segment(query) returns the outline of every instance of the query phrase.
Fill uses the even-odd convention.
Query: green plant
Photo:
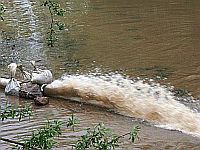
[[[49,11],[51,17],[51,21],[48,33],[46,34],[48,35],[47,39],[48,43],[47,41],[48,46],[49,46],[53,47],[55,42],[57,39],[55,33],[56,35],[56,30],[63,30],[64,28],[64,23],[60,22],[55,20],[55,16],[64,16],[64,14],[65,10],[61,8],[60,7],[60,6],[56,0],[47,0],[43,1],[43,2],[41,6],[47,7]]]
[[[52,121],[48,121],[44,127],[33,131],[31,137],[22,142],[15,141],[13,140],[0,137],[0,140],[19,145],[15,148],[25,150],[40,149],[44,149],[48,150],[53,149],[53,148],[57,142],[54,139],[55,136],[58,136],[62,134],[62,133],[61,129],[62,125],[66,123],[67,127],[72,127],[73,132],[75,127],[75,126],[79,124],[79,119],[72,114],[68,121],[66,122],[56,120]],[[134,127],[131,131],[125,134],[118,136],[111,131],[110,129],[105,127],[104,124],[100,123],[93,128],[88,128],[85,135],[81,136],[80,140],[77,141],[75,145],[72,146],[79,150],[83,150],[91,148],[94,148],[100,150],[109,150],[114,149],[119,146],[119,141],[120,139],[125,137],[125,136],[129,135],[129,139],[133,142],[138,138],[138,134],[140,130],[139,126]],[[6,107],[0,109],[1,111],[0,117],[3,122],[5,119],[14,118],[18,118],[20,122],[22,118],[27,117],[31,118],[30,117],[32,114],[32,110],[30,106],[23,108],[12,108],[14,107],[6,105]]]
[[[18,118],[18,119],[20,122],[22,118],[29,117],[29,120],[32,115],[32,108],[30,106],[26,106],[23,108],[15,108],[10,105],[9,106],[6,102],[6,106],[2,108],[2,106],[0,106],[0,117],[1,121],[3,121],[7,119],[11,119]],[[24,146],[24,143],[22,143],[1,137],[0,136],[0,140],[11,143],[19,145]]]
[[[136,139],[139,139],[138,133],[140,132],[141,128],[138,126],[135,127],[134,126],[129,134],[130,134],[129,140],[130,138],[131,142],[135,142]]]
[[[34,148],[35,149],[44,149],[49,150],[47,149],[52,149],[56,143],[56,142],[53,138],[53,137],[61,135],[61,126],[63,125],[63,121],[51,121],[53,122],[48,121],[45,127],[42,128],[33,132],[31,138],[27,139],[22,148],[22,149],[26,150],[30,150]]]
[[[19,120],[20,122],[22,118],[29,117],[29,120],[32,114],[32,108],[29,106],[24,107],[26,108],[15,108],[11,106],[8,106],[7,103],[4,109],[3,110],[0,105],[0,119],[3,121],[6,119],[11,119],[18,118]]]
[[[45,127],[35,131],[32,133],[32,137],[28,139],[27,139],[22,148],[22,149],[26,150],[30,150],[34,148],[35,149],[47,149],[45,150],[52,149],[54,147],[57,142],[53,139],[56,136],[58,136],[62,134],[61,127],[65,122],[61,121],[51,121],[53,122],[48,121]],[[70,117],[66,123],[68,128],[69,127],[72,127],[74,132],[75,124],[76,126],[79,122],[79,119],[72,114],[71,119]]]
[[[0,4],[0,18],[3,22],[4,18],[2,16],[5,11],[5,6],[4,8],[3,4]]]
[[[72,113],[71,118],[68,119],[67,123],[67,127],[72,127],[72,130],[75,131],[75,126],[79,124],[80,122],[78,118],[76,116],[75,118],[73,114]]]
[[[139,125],[132,129],[132,131],[123,135],[119,136],[115,135],[110,129],[105,127],[104,124],[100,123],[92,129],[87,129],[87,133],[85,135],[81,136],[81,139],[76,143],[75,148],[78,150],[85,150],[93,147],[94,148],[100,150],[109,150],[114,149],[117,147],[119,147],[119,139],[123,138],[128,135],[131,137],[129,138],[133,143],[138,138],[138,134],[140,130],[140,129]]]
[[[66,122],[54,120],[56,121],[48,121],[46,125],[44,127],[33,132],[31,137],[25,140],[25,142],[21,143],[22,142],[15,141],[1,137],[0,136],[0,140],[1,140],[18,145],[17,148],[18,149],[28,150],[37,149],[52,149],[55,145],[57,142],[53,139],[56,135],[57,136],[61,135],[62,131],[61,130],[61,126]],[[7,107],[5,107],[5,108],[1,116],[3,116],[4,119],[2,119],[2,121],[10,117],[11,118],[13,118],[17,115],[19,114],[14,112],[18,112],[19,109],[14,109],[10,106]],[[67,127],[72,127],[74,132],[74,127],[79,123],[79,119],[73,115],[72,116],[67,122],[66,121]],[[23,112],[30,115],[30,111],[32,112],[29,106],[28,108],[20,109],[25,111]],[[12,108],[13,109],[8,109],[8,108]],[[21,115],[24,116],[26,115]],[[21,120],[20,118],[19,121]],[[5,105],[7,106],[7,104]]]

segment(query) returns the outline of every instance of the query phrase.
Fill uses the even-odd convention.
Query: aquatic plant
[[[26,150],[39,149],[44,149],[48,150],[53,148],[55,146],[56,142],[53,138],[56,136],[62,135],[61,134],[61,126],[63,125],[63,121],[60,121],[56,120],[51,122],[49,120],[46,125],[46,126],[33,132],[31,138],[27,139],[22,148],[22,149]]]
[[[51,19],[51,22],[49,27],[49,31],[47,33],[48,37],[47,38],[47,42],[48,46],[49,46],[53,47],[55,42],[57,39],[55,33],[56,35],[56,31],[61,30],[65,29],[64,28],[64,23],[60,22],[55,20],[55,16],[64,16],[64,14],[65,10],[61,8],[59,3],[55,0],[47,0],[43,1],[43,2],[41,6],[47,7],[49,11]]]
[[[68,119],[67,123],[67,127],[72,127],[72,130],[75,131],[75,126],[79,124],[80,122],[78,118],[74,116],[74,115],[73,113],[69,119]]]
[[[129,140],[130,138],[131,142],[135,142],[137,138],[138,140],[139,138],[139,136],[138,135],[141,129],[139,126],[135,126],[137,127],[133,127],[130,133],[127,134],[130,134]],[[123,136],[125,136],[124,134]]]
[[[134,127],[131,132],[118,136],[111,131],[110,129],[105,127],[104,124],[101,123],[95,126],[95,127],[91,129],[92,128],[87,129],[87,133],[85,135],[81,136],[81,139],[76,143],[75,148],[78,150],[84,150],[88,149],[93,148],[100,150],[109,150],[114,149],[117,147],[119,147],[119,141],[122,137],[123,138],[128,135],[131,136],[128,138],[132,141],[130,142],[136,142],[134,141],[138,138],[138,134],[140,130],[140,127],[138,126]]]
[[[22,118],[29,117],[29,120],[32,115],[32,110],[31,106],[26,106],[23,108],[15,108],[10,105],[9,106],[6,102],[6,106],[2,108],[2,106],[0,106],[0,117],[1,121],[5,121],[7,119],[13,119],[18,118],[19,121],[23,120],[22,119]],[[0,140],[11,143],[23,146],[24,144],[17,141],[14,141],[10,139],[5,139],[7,138],[0,137]]]
[[[24,141],[26,142],[20,142],[8,139],[1,137],[0,136],[0,140],[7,142],[12,143],[16,145],[16,146],[12,148],[24,150],[37,150],[41,149],[49,150],[53,148],[57,142],[53,139],[56,135],[57,136],[61,135],[61,127],[63,123],[63,121],[53,120],[55,121],[48,121],[46,125],[42,128],[35,131],[33,131],[32,136],[29,138]]]
[[[31,149],[30,150],[34,148],[35,149],[47,149],[45,150],[52,149],[54,147],[57,142],[53,139],[56,136],[58,136],[62,134],[61,128],[64,123],[65,125],[65,122],[57,120],[55,120],[51,122],[49,120],[46,125],[46,126],[40,129],[35,131],[32,133],[32,137],[25,141],[24,146],[21,148],[27,150]],[[75,130],[75,127],[78,123],[79,125],[79,119],[72,114],[72,115],[68,120],[66,123],[67,125],[67,127],[72,127],[73,131]]]
[[[20,122],[22,118],[29,117],[29,120],[32,114],[32,108],[30,106],[26,106],[23,108],[15,108],[11,106],[6,104],[5,108],[1,108],[1,105],[0,108],[0,118],[3,122],[6,119],[11,119],[18,118],[19,120]]]
[[[75,131],[75,126],[76,126],[80,123],[79,119],[72,114],[70,118],[66,122],[58,120],[51,121],[47,121],[47,122],[44,127],[43,127],[32,132],[32,135],[28,138],[23,141],[25,142],[20,142],[13,140],[0,137],[0,140],[15,144],[17,149],[28,150],[36,149],[36,150],[40,149],[44,149],[48,150],[53,149],[57,142],[54,139],[54,137],[59,136],[63,133],[62,132],[61,128],[64,123],[68,126],[66,127],[72,127],[72,130]],[[103,123],[99,123],[99,124],[92,128],[90,128],[86,129],[86,134],[82,136],[81,137],[73,146],[75,149],[80,150],[85,150],[90,148],[94,148],[100,150],[109,150],[114,149],[119,146],[120,139],[125,137],[129,135],[129,139],[133,142],[138,138],[138,134],[140,130],[139,126],[134,127],[131,131],[125,134],[118,136],[111,131],[110,129],[105,127]],[[30,106],[23,108],[15,108],[5,105],[7,106],[3,108],[5,109],[0,109],[1,113],[0,117],[3,122],[5,119],[18,117],[19,121],[23,118],[27,116],[30,118],[32,114],[32,110]]]
[[[16,148],[19,149],[27,150],[38,149],[47,149],[45,150],[51,149],[54,147],[57,142],[53,139],[56,136],[58,136],[62,134],[61,127],[65,122],[57,120],[53,120],[55,121],[47,121],[46,125],[40,129],[38,129],[35,131],[33,131],[32,136],[29,138],[24,141],[26,142],[20,142],[4,138],[1,137],[0,140],[1,140],[18,145]],[[30,115],[32,111],[30,107],[28,107],[21,109],[7,109],[11,107],[9,106],[10,107],[5,107],[5,108],[1,114],[2,118],[3,118],[2,121],[10,117],[13,118],[19,114],[18,112],[23,112],[24,114],[22,115],[21,116],[21,118],[27,115],[25,115],[25,114],[29,114]],[[72,114],[72,117],[68,119],[67,123],[66,121],[67,127],[72,127],[74,132],[74,130],[75,126],[79,123],[79,119]],[[19,110],[24,110],[22,111],[17,111]],[[21,120],[20,118],[19,121]]]

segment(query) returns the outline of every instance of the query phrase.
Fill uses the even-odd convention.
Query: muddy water
[[[60,34],[57,35],[60,40],[54,48],[47,48],[45,41],[49,18],[46,10],[40,7],[39,1],[20,0],[3,1],[8,11],[4,14],[5,22],[0,22],[1,29],[0,44],[0,76],[7,76],[6,67],[11,61],[25,63],[27,68],[31,66],[27,62],[32,59],[41,60],[39,64],[40,68],[50,68],[53,72],[56,79],[61,77],[64,73],[73,75],[66,79],[72,88],[74,88],[78,91],[77,95],[83,98],[92,95],[92,98],[111,101],[109,105],[114,106],[115,111],[126,116],[121,116],[102,108],[83,104],[70,102],[55,98],[51,99],[50,104],[46,108],[34,107],[34,115],[31,121],[25,120],[19,123],[15,120],[11,120],[1,123],[1,136],[15,139],[17,136],[29,134],[30,130],[44,124],[46,118],[52,119],[55,118],[66,119],[74,112],[81,120],[80,130],[94,123],[103,122],[118,133],[122,133],[126,132],[131,128],[133,124],[138,124],[142,127],[141,140],[134,145],[124,141],[125,142],[121,149],[199,149],[198,138],[176,131],[172,131],[154,127],[153,124],[167,128],[180,130],[186,133],[199,134],[198,123],[200,121],[199,114],[194,112],[199,110],[198,100],[193,106],[192,98],[182,98],[179,103],[170,91],[160,85],[152,85],[143,83],[141,79],[135,81],[134,79],[138,77],[143,78],[154,78],[153,83],[160,82],[163,84],[170,84],[178,88],[186,89],[192,93],[197,100],[200,96],[199,90],[200,84],[199,67],[200,63],[199,58],[200,53],[199,28],[200,13],[198,1],[172,0],[161,1],[161,0],[138,1],[134,0],[108,0],[110,1],[69,0],[66,4],[67,11],[64,21],[66,25],[66,30]],[[71,133],[66,132],[59,139],[60,144],[57,149],[70,149],[68,144],[78,139],[81,134],[80,132]],[[20,105],[33,102],[11,97],[6,97],[11,104]],[[114,74],[124,74],[124,76],[115,80],[112,75],[105,75],[112,72]],[[5,95],[1,91],[1,105],[5,104]],[[1,146],[5,149],[9,149],[8,145],[1,142]],[[62,82],[55,86],[61,87],[66,84]],[[142,118],[137,120],[133,117]],[[182,105],[183,101],[186,106]]]
[[[50,119],[59,119],[66,120],[70,117],[72,113],[80,118],[81,126],[77,127],[74,133],[69,129],[64,126],[62,129],[63,133],[64,134],[57,139],[59,143],[56,149],[60,150],[65,149],[72,149],[69,145],[73,143],[78,140],[79,136],[83,134],[82,130],[86,129],[86,127],[90,127],[100,122],[104,122],[106,126],[112,128],[116,133],[121,134],[125,133],[129,131],[133,125],[141,125],[142,131],[140,134],[140,140],[134,144],[128,143],[128,139],[122,140],[122,145],[119,149],[130,149],[128,150],[137,149],[192,149],[199,148],[199,139],[182,133],[177,131],[172,131],[154,127],[147,122],[140,119],[130,118],[115,114],[103,108],[67,101],[63,101],[63,99],[57,99],[53,98],[55,99],[50,99],[50,104],[46,107],[37,107],[33,105],[34,112],[31,120],[25,119],[19,123],[18,120],[10,120],[1,122],[1,136],[5,138],[9,138],[15,140],[19,140],[19,137],[25,137],[30,134],[32,130],[42,127],[45,123],[47,118]],[[8,99],[9,103],[15,106],[23,106],[26,104],[32,104],[33,102],[21,99],[17,99],[16,97],[6,97],[1,91],[1,106],[6,104],[6,100],[4,99]],[[1,149],[10,149],[10,147],[5,143],[1,141]]]

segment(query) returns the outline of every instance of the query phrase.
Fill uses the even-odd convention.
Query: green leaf
[[[130,134],[130,138],[128,138],[132,141],[130,142],[135,142],[135,140],[139,138],[138,135],[141,129],[139,126],[137,126],[133,128]]]
[[[64,28],[65,24],[61,22],[57,22],[56,24],[59,30],[64,30]]]
[[[55,17],[56,15],[59,16],[64,16],[64,14],[65,10],[61,8],[60,7],[59,3],[55,0],[45,0],[47,1],[43,1],[42,5],[40,5],[48,8],[51,19],[51,22],[49,27],[49,31],[47,33],[47,45],[53,47],[56,40],[57,40],[56,35],[56,30],[64,30],[64,23],[58,23],[60,22],[56,23],[55,21]],[[57,27],[55,30],[54,27],[57,26]]]

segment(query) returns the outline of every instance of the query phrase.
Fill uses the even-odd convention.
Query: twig
[[[13,140],[0,137],[0,140],[11,143],[19,145],[24,146],[24,143],[21,143]]]
[[[25,145],[26,144],[22,143],[9,139],[1,137],[0,136],[0,140],[11,143],[19,145],[24,147]],[[42,150],[37,148],[36,148],[32,147],[33,150]]]

